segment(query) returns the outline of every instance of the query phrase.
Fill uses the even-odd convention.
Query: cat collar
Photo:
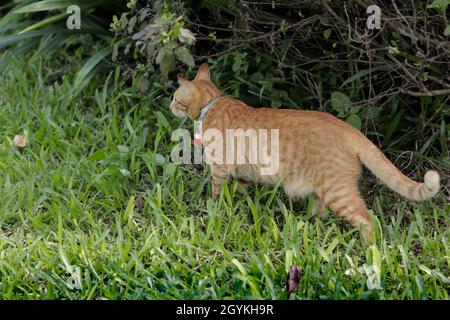
[[[202,143],[202,136],[201,132],[202,122],[205,117],[207,113],[213,105],[215,101],[221,97],[222,96],[216,96],[209,101],[206,106],[204,106],[201,110],[200,115],[196,122],[194,124],[194,144],[198,144],[197,145]]]

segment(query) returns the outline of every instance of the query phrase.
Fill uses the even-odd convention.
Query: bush
[[[359,0],[353,2],[301,1],[213,1],[191,2],[190,14],[186,24],[197,35],[198,43],[195,48],[195,57],[198,62],[210,60],[219,76],[216,80],[223,89],[253,105],[266,105],[323,110],[334,114],[362,130],[386,151],[399,155],[405,150],[413,150],[412,157],[418,162],[436,157],[440,166],[450,166],[449,158],[450,110],[449,106],[450,88],[450,48],[448,19],[446,14],[449,1],[438,0],[427,3],[368,1]],[[368,8],[370,4],[378,5],[382,14],[380,30],[367,28]],[[403,164],[410,161],[409,156]]]
[[[130,73],[143,72],[147,77],[149,72],[154,72],[154,64],[158,65],[162,76],[167,77],[170,71],[175,69],[176,60],[180,61],[191,68],[195,66],[194,59],[190,51],[190,47],[195,44],[196,39],[193,33],[184,27],[185,24],[183,18],[185,10],[182,3],[174,3],[177,5],[172,7],[168,2],[156,1],[148,1],[145,6],[138,7],[135,0],[128,4],[132,11],[121,14],[120,20],[114,15],[111,27],[115,34],[113,59],[116,63],[120,50],[124,52],[120,55],[124,59],[129,55],[131,60],[136,62],[130,67],[125,68],[125,71],[133,71]]]

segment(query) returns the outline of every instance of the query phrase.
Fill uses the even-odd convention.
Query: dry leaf
[[[186,43],[189,45],[191,45],[195,43],[196,39],[195,35],[189,30],[185,28],[182,27],[180,28],[179,39],[181,43]]]
[[[302,271],[298,266],[293,264],[290,268],[285,281],[286,289],[289,294],[293,292],[297,291],[299,284],[300,276],[302,272]]]
[[[142,194],[140,194],[136,196],[134,206],[135,204],[135,207],[138,212],[142,212],[143,208],[144,208],[145,200]]]
[[[28,140],[26,136],[24,135],[16,135],[13,140],[13,143],[15,147],[22,148],[26,146],[28,142]]]

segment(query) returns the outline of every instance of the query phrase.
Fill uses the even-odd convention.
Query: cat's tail
[[[400,172],[378,148],[369,140],[361,134],[360,138],[356,139],[357,143],[353,144],[356,148],[356,152],[361,162],[378,178],[382,181],[394,191],[409,199],[419,201],[431,198],[439,192],[440,184],[440,178],[438,172],[430,170],[424,175],[424,183],[417,182],[409,178]]]

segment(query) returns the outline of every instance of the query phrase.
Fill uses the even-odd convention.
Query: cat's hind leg
[[[322,218],[326,216],[326,205],[324,201],[319,197],[315,194],[314,195],[314,199],[313,214],[320,216]]]
[[[356,227],[361,226],[362,228],[362,234],[365,242],[368,243],[373,239],[374,233],[374,228],[366,206],[362,198],[360,197],[357,185],[352,181],[342,181],[342,180],[325,187],[318,187],[318,194],[321,199],[322,198],[326,205],[337,215],[342,217],[351,224]]]

